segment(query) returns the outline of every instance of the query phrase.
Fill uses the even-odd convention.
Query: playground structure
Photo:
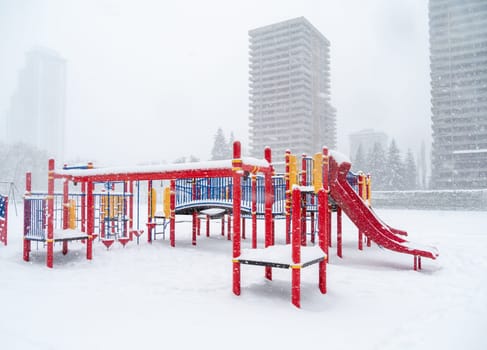
[[[6,246],[7,245],[8,215],[8,196],[5,196],[0,194],[0,243],[2,243]]]
[[[438,255],[437,248],[412,244],[403,238],[407,233],[384,224],[371,209],[370,176],[351,174],[349,161],[338,152],[323,150],[312,157],[303,155],[299,171],[297,156],[286,152],[286,175],[276,175],[272,166],[271,150],[266,148],[263,159],[241,158],[240,142],[234,142],[233,160],[185,164],[123,168],[66,167],[61,170],[55,170],[54,160],[49,160],[48,193],[32,193],[30,174],[26,175],[26,195],[24,199],[24,260],[28,261],[32,241],[43,242],[47,247],[46,265],[53,268],[53,248],[55,242],[62,242],[63,253],[67,254],[69,240],[80,240],[86,243],[86,258],[92,260],[93,241],[98,239],[108,248],[118,240],[123,246],[145,232],[139,226],[139,194],[141,181],[147,181],[147,239],[149,243],[169,228],[169,242],[173,248],[176,244],[176,214],[190,214],[192,218],[192,244],[196,245],[196,238],[200,231],[202,219],[206,220],[208,237],[210,219],[217,218],[222,219],[222,235],[225,227],[225,216],[228,221],[228,238],[232,240],[233,292],[237,295],[241,294],[240,273],[241,264],[264,266],[265,277],[271,281],[273,268],[292,269],[292,304],[300,307],[300,270],[308,266],[318,264],[318,285],[321,292],[326,294],[326,264],[332,239],[331,214],[336,211],[337,256],[342,257],[342,239],[341,216],[343,210],[358,229],[358,248],[363,249],[364,236],[369,247],[372,241],[385,248],[414,256],[414,269],[421,269],[421,257],[435,259]],[[275,219],[285,219],[285,246],[275,245]],[[252,237],[251,249],[241,249],[241,239],[245,237],[245,219],[251,219]],[[153,181],[164,181],[170,183],[163,191],[162,210],[158,210],[158,203]],[[257,222],[264,219],[264,248],[257,248]],[[62,180],[63,192],[55,192],[55,180]],[[134,211],[137,211],[137,228],[134,227]],[[76,186],[81,186],[81,192],[71,191]],[[319,241],[315,245],[316,234]]]

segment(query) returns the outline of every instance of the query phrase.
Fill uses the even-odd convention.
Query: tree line
[[[371,174],[373,190],[414,190],[419,188],[421,183],[421,187],[424,187],[424,182],[418,178],[418,171],[414,157],[410,148],[403,157],[400,151],[394,139],[390,143],[386,151],[380,143],[376,143],[366,153],[360,144],[352,160],[352,172],[362,171],[366,174]]]

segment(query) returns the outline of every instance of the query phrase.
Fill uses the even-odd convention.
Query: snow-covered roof
[[[88,176],[122,174],[165,173],[163,172],[182,171],[197,170],[232,169],[232,160],[217,160],[219,161],[196,162],[190,163],[151,165],[132,166],[126,167],[121,166],[113,167],[86,169],[65,170],[61,169],[55,172],[60,175],[81,176],[79,177]],[[261,168],[269,167],[269,162],[263,159],[259,159],[248,157],[240,158],[244,164]]]

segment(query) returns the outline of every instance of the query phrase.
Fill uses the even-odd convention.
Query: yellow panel
[[[323,157],[322,153],[316,153],[313,158],[313,181],[314,191],[317,195],[318,191],[323,188],[323,176],[322,172],[323,166]]]
[[[170,216],[171,209],[170,208],[170,193],[171,195],[170,187],[165,187],[164,190],[163,200],[164,216],[167,218],[171,217]]]

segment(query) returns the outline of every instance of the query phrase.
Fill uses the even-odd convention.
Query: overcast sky
[[[256,0],[234,1],[151,1],[81,0],[77,1],[49,0],[0,0],[0,115],[9,108],[10,98],[17,86],[18,72],[25,63],[25,52],[38,45],[53,49],[66,59],[68,64],[66,152],[69,159],[89,159],[108,164],[117,164],[164,160],[170,162],[179,157],[193,155],[203,160],[209,159],[216,129],[221,126],[227,136],[232,132],[244,145],[248,145],[248,30],[295,17],[304,16],[331,41],[331,102],[337,109],[338,149],[347,154],[349,148],[349,134],[369,127],[383,132],[396,139],[402,151],[410,147],[416,152],[423,139],[429,149],[431,134],[427,0],[386,0],[272,1]]]

